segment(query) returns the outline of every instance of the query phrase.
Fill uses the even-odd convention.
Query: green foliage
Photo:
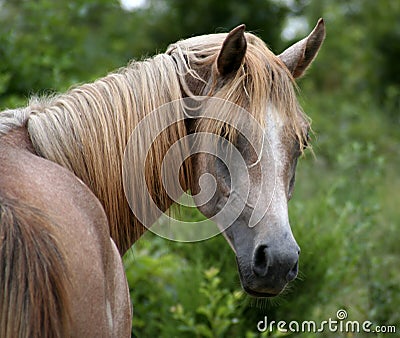
[[[169,315],[169,306],[175,302],[176,294],[176,289],[182,267],[184,264],[183,259],[167,253],[165,249],[153,250],[158,246],[154,243],[151,251],[144,244],[140,255],[130,250],[125,257],[124,262],[129,282],[131,286],[131,296],[134,307],[133,325],[134,331],[140,333],[140,337],[145,336],[152,337],[157,336],[162,329],[165,318]],[[139,313],[146,314],[146,316],[138,316]]]
[[[328,37],[318,59],[324,61],[316,63],[310,75],[316,85],[315,89],[323,90],[330,93],[337,91],[341,98],[353,103],[355,97],[358,103],[360,94],[362,98],[366,96],[373,98],[373,102],[387,108],[383,112],[399,122],[400,100],[400,67],[397,60],[400,52],[400,23],[398,19],[400,11],[400,2],[388,0],[354,0],[350,1],[342,0],[335,1],[325,0],[308,2],[300,0],[299,13],[302,16],[306,15],[310,22],[314,22],[318,17],[323,16],[326,20]]]
[[[152,20],[143,20],[143,24],[142,29],[147,30],[153,41],[158,42],[158,48],[176,40],[196,35],[205,34],[224,31],[225,32],[241,23],[245,23],[248,30],[253,30],[262,37],[275,48],[281,47],[281,42],[280,35],[284,22],[283,18],[288,11],[287,5],[274,1],[269,1],[249,0],[245,2],[238,0],[223,1],[207,0],[192,0],[189,6],[187,1],[183,0],[150,0],[148,7],[141,11],[141,15],[146,18],[152,18]],[[168,29],[160,29],[160,26],[168,27]],[[152,21],[157,19],[157,24]]]
[[[279,298],[271,301],[255,301],[241,292],[234,255],[221,235],[204,242],[188,244],[168,242],[149,233],[136,243],[124,260],[134,307],[133,337],[282,337],[279,331],[258,333],[256,324],[267,315],[270,320],[326,320],[342,308],[346,309],[351,320],[370,320],[376,325],[395,324],[400,331],[400,277],[399,214],[400,192],[400,72],[399,67],[400,49],[400,2],[390,0],[336,0],[257,1],[195,0],[190,2],[178,0],[148,0],[146,6],[129,12],[123,10],[116,0],[82,0],[54,1],[0,0],[0,109],[23,105],[30,94],[65,90],[75,83],[90,81],[126,63],[130,59],[153,55],[178,39],[198,34],[225,31],[240,23],[246,23],[248,29],[261,36],[277,53],[294,41],[283,41],[280,34],[285,24],[295,18],[305,19],[310,29],[319,17],[324,17],[327,27],[327,39],[315,63],[303,80],[299,80],[301,104],[313,120],[315,158],[309,154],[299,164],[295,194],[289,206],[291,223],[296,238],[301,247],[300,276]],[[184,209],[181,217],[195,220],[202,217],[195,209]],[[323,332],[324,337],[351,337],[347,334]],[[317,337],[311,333],[303,337]]]
[[[201,282],[198,292],[204,303],[197,308],[194,313],[186,313],[180,302],[170,310],[173,314],[173,318],[181,323],[177,328],[178,332],[189,333],[191,337],[212,337],[225,335],[231,327],[239,322],[237,315],[237,306],[241,296],[240,292],[231,293],[221,285],[221,278],[218,276],[219,270],[215,268],[210,268],[204,272],[204,278]],[[203,321],[199,321],[198,317],[203,317]]]

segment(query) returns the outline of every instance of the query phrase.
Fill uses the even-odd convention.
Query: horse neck
[[[122,163],[125,148],[131,133],[142,118],[159,106],[182,97],[175,64],[170,56],[163,54],[149,60],[133,64],[117,73],[111,74],[91,84],[85,84],[48,101],[32,102],[28,125],[28,129],[35,151],[41,156],[58,163],[74,172],[93,192],[101,202],[108,217],[111,235],[122,254],[142,235],[145,229],[132,214],[124,194],[122,172]],[[154,170],[147,171],[153,176],[149,187],[149,193],[158,203],[161,210],[165,211],[172,202],[159,191],[160,172],[161,163],[149,162],[148,166]],[[171,127],[166,139],[173,137],[169,142],[175,142],[174,137],[183,137],[186,133],[181,123]],[[135,166],[144,166],[146,157],[139,157]],[[161,153],[152,159],[163,158]],[[137,144],[137,149],[140,153],[141,144]],[[179,130],[170,130],[177,127]]]

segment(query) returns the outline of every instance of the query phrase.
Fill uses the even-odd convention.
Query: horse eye
[[[302,149],[301,149],[302,151],[306,150],[309,146],[310,140],[311,142],[311,137],[309,132],[307,132],[306,136],[302,143]]]
[[[289,183],[288,194],[288,200],[290,200],[292,198],[293,194],[294,187],[295,181],[295,173],[294,173]]]

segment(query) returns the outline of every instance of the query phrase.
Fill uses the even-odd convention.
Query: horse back
[[[130,311],[129,296],[121,259],[110,238],[107,219],[99,201],[83,183],[69,171],[54,163],[39,157],[34,154],[25,130],[21,127],[0,138],[0,291],[0,336],[5,338],[12,337],[127,337],[130,333]]]

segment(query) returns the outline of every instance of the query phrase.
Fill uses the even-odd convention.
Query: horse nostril
[[[256,247],[253,257],[252,265],[252,269],[256,277],[267,277],[268,274],[271,279],[281,279],[289,282],[293,280],[297,277],[298,271],[299,250],[292,252],[283,252],[270,247],[264,244]]]
[[[267,275],[268,271],[268,254],[267,256],[268,246],[266,245],[261,245],[256,248],[255,254],[254,252],[253,266],[253,270],[256,275],[260,277],[264,277]]]
[[[298,259],[286,276],[286,281],[289,282],[293,281],[297,276],[298,272]]]

